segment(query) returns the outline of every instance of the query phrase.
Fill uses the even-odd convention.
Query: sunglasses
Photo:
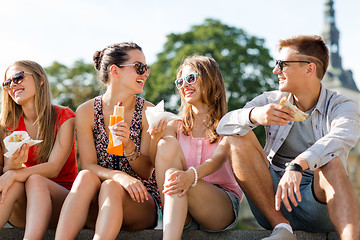
[[[197,76],[199,76],[199,74],[197,73],[192,73],[182,78],[178,78],[180,79],[175,80],[175,84],[178,89],[181,89],[184,85],[186,80],[186,83],[190,85],[194,84],[197,80]]]
[[[284,63],[286,64],[287,63],[297,63],[295,62],[300,63],[305,63],[309,64],[312,62],[306,61],[288,61],[276,60],[275,68],[277,66],[279,66],[279,70],[282,71],[283,71]]]
[[[116,66],[120,67],[133,66],[135,68],[138,75],[142,75],[146,72],[147,72],[149,76],[150,75],[151,67],[147,65],[140,62],[136,62],[132,64],[128,64],[118,65]]]
[[[32,73],[28,72],[21,71],[21,72],[16,73],[13,77],[6,80],[2,83],[2,85],[4,89],[4,90],[8,90],[10,87],[12,81],[15,84],[20,84],[24,79],[24,74],[31,74],[32,76]]]

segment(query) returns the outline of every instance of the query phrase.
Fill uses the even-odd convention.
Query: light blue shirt
[[[310,170],[314,170],[324,165],[336,157],[339,157],[345,166],[349,152],[356,144],[360,136],[360,121],[359,106],[353,101],[322,86],[318,101],[312,113],[312,128],[314,133],[315,141],[313,145],[306,149],[298,156],[307,160]],[[286,96],[290,102],[294,102],[291,93],[276,91],[266,92],[247,103],[244,108],[232,111],[226,114],[220,121],[217,128],[218,135],[234,135],[243,136],[260,124],[252,124],[249,117],[250,112],[253,107],[258,107],[273,103],[279,103],[282,97]],[[286,126],[272,125],[265,126],[266,136],[266,144],[264,148],[265,153],[270,162],[287,137],[290,130],[294,123],[290,120]]]

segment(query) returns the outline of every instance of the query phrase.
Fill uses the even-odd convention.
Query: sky
[[[185,0],[181,1],[161,0],[145,1],[141,0],[0,0],[0,75],[4,76],[5,69],[14,61],[24,59],[34,60],[44,67],[50,66],[55,60],[70,67],[77,60],[81,59],[91,64],[94,52],[114,43],[129,41],[135,42],[143,48],[148,65],[156,61],[156,55],[162,51],[168,34],[175,33],[179,34],[189,31],[192,26],[202,24],[206,18],[216,19],[227,25],[245,30],[247,34],[265,39],[265,46],[269,49],[272,56],[276,58],[278,40],[301,34],[321,35],[324,25],[324,0],[220,0]],[[336,26],[340,32],[339,49],[344,69],[351,69],[358,87],[360,88],[360,0],[334,0]]]

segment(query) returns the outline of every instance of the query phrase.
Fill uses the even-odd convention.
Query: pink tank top
[[[179,123],[177,134],[177,138],[180,144],[184,154],[188,168],[192,166],[195,167],[202,164],[205,161],[212,156],[215,150],[218,145],[219,141],[215,143],[211,144],[206,138],[193,138],[191,131],[188,136],[184,135],[181,130],[181,126]],[[237,195],[241,202],[243,195],[243,193],[241,189],[238,185],[233,174],[229,160],[227,160],[220,169],[213,173],[207,176],[202,178],[204,180],[215,185],[218,185],[223,188]]]

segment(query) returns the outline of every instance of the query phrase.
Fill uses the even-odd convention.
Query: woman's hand
[[[130,136],[130,129],[126,122],[119,122],[111,126],[109,126],[109,128],[113,137],[118,139],[122,142],[124,147],[128,145],[129,144]]]
[[[160,120],[159,124],[151,129],[148,130],[149,133],[152,139],[156,139],[158,140],[162,138],[167,129],[167,124],[168,122],[164,119],[162,120]]]
[[[20,148],[16,150],[14,154],[9,158],[5,158],[4,161],[4,172],[13,169],[21,169],[23,163],[27,162],[28,158],[28,155],[30,146],[27,144],[23,144]]]
[[[125,189],[129,194],[133,201],[142,202],[146,201],[144,199],[148,200],[148,196],[149,194],[146,188],[141,181],[129,175],[125,174],[120,174],[114,178],[114,180],[120,183]]]
[[[189,189],[194,182],[195,178],[195,174],[193,170],[189,169],[187,171],[177,170],[173,171],[170,175],[169,174],[165,180],[163,193],[166,194],[170,195],[175,194],[180,192],[179,197],[183,196]]]
[[[15,172],[14,170],[10,170],[4,173],[4,174],[0,176],[0,191],[1,193],[0,204],[4,202],[6,195],[6,194],[8,190],[11,186],[16,180]]]

